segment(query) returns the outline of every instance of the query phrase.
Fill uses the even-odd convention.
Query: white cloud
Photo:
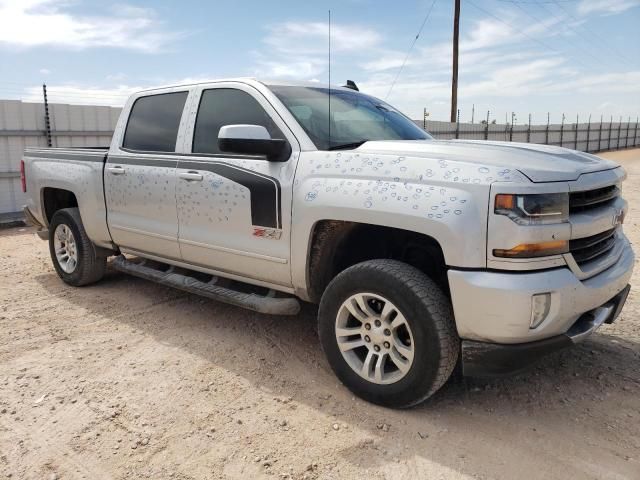
[[[464,37],[460,44],[461,50],[466,51],[485,48],[492,46],[501,44],[508,39],[512,40],[515,35],[512,29],[509,25],[490,19],[484,19],[475,22],[473,28],[466,39]]]
[[[67,84],[57,84],[47,83],[47,89],[49,103],[65,103],[83,105],[99,105],[122,106],[130,95],[142,90],[164,86],[185,85],[204,82],[212,80],[208,75],[195,77],[171,78],[156,79],[152,84],[132,85],[121,84],[111,87],[106,87],[79,83]],[[10,95],[12,97],[16,97],[28,102],[42,102],[42,85],[35,85],[23,89],[23,93]]]
[[[79,50],[94,47],[111,47],[135,50],[146,52],[157,52],[182,34],[165,31],[152,10],[122,5],[115,5],[110,8],[111,13],[106,15],[80,15],[69,12],[70,2],[58,0],[0,0],[0,43],[21,47],[52,46]]]
[[[313,54],[328,53],[328,23],[318,22],[285,22],[270,27],[264,43],[278,53]],[[381,41],[381,37],[375,30],[357,25],[339,24],[331,24],[331,46],[332,52],[339,53],[353,51],[360,51],[374,47]]]
[[[51,103],[65,103],[81,105],[97,105],[122,106],[130,94],[134,92],[142,89],[142,87],[121,85],[113,88],[108,88],[79,85],[63,85],[47,84],[47,91],[48,101]],[[42,86],[34,86],[25,88],[24,94],[20,96],[23,101],[32,102],[42,102]]]
[[[106,81],[121,81],[126,79],[127,75],[122,72],[118,72],[120,73],[110,74],[106,76]]]
[[[326,66],[326,62],[309,58],[289,61],[269,61],[263,60],[259,61],[257,76],[275,79],[309,79],[318,75],[323,72]]]
[[[39,74],[40,73],[44,75],[48,75],[52,72],[50,70],[46,68],[43,68],[39,70]]]
[[[577,8],[579,13],[583,15],[587,15],[593,13],[616,14],[621,13],[629,9],[640,5],[640,0],[582,0]]]
[[[328,24],[321,22],[295,22],[291,21],[269,26],[266,35],[263,40],[264,48],[252,53],[256,59],[256,67],[253,72],[255,76],[270,78],[288,78],[308,80],[319,76],[327,70],[328,62]],[[343,24],[331,24],[331,53],[337,59],[373,51],[378,47],[382,39],[379,33],[372,29],[357,25]]]

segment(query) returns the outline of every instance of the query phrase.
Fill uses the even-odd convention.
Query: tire
[[[54,267],[57,273],[65,283],[76,287],[95,283],[103,277],[106,271],[106,256],[98,254],[98,250],[88,237],[84,228],[78,208],[67,208],[55,211],[49,226],[49,248]],[[60,256],[56,252],[56,233],[62,234],[60,238],[64,237],[66,241],[58,241],[59,250],[63,252]],[[75,258],[75,265],[64,261],[65,253],[67,258]]]
[[[456,330],[451,303],[434,282],[419,270],[407,264],[392,260],[373,260],[361,263],[344,270],[331,281],[322,297],[318,314],[318,329],[321,345],[334,372],[344,385],[361,398],[386,407],[407,408],[426,400],[446,382],[454,370],[459,355],[460,341]],[[375,316],[362,315],[367,307]],[[339,333],[356,331],[360,333],[338,336]],[[386,358],[380,361],[381,367],[377,370],[378,360],[384,353]],[[360,309],[358,300],[366,301],[365,307]],[[396,313],[384,314],[387,308],[391,311],[395,309]],[[364,342],[370,342],[356,348],[350,347]],[[370,354],[374,359],[367,363]],[[349,352],[343,356],[343,348]],[[370,329],[365,331],[368,322]]]

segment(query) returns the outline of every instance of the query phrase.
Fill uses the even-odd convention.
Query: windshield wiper
[[[357,142],[353,142],[329,147],[328,150],[334,150],[351,149],[355,149],[368,141],[370,141],[365,139]]]

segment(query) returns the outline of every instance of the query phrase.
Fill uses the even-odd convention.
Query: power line
[[[544,21],[528,12],[520,3],[512,0],[507,1],[514,5],[528,16],[538,22],[545,30],[550,31],[547,25],[546,26]],[[573,42],[568,39],[565,39],[568,43],[580,49],[593,59],[598,62],[598,66],[604,62],[608,62],[608,59],[604,60],[604,61],[597,57],[591,52],[578,43]],[[552,20],[557,20],[560,18],[552,15]],[[565,27],[573,31],[569,25],[565,25]],[[539,5],[540,7],[544,9],[543,5]],[[615,67],[615,65],[610,64],[610,66]]]
[[[385,98],[385,100],[388,98],[396,83],[400,75],[403,70],[406,63],[425,25],[429,18],[435,4],[438,0],[433,0],[429,9],[420,27],[407,52],[403,62],[394,79]]]
[[[599,39],[602,45],[596,44],[591,37],[582,35],[584,39],[585,38],[596,45],[601,46],[603,45],[606,46],[607,41],[595,32],[583,25],[581,26],[595,37]],[[559,0],[552,0],[552,4],[553,3],[572,19],[577,22],[581,21],[578,19],[562,6]],[[613,46],[609,45],[608,44],[608,48],[619,56],[623,60],[626,62],[631,62],[631,60],[629,59]],[[544,6],[542,8],[546,10]]]
[[[508,22],[498,17],[492,13],[481,7],[476,4],[470,0],[465,0],[467,3],[503,24],[507,26],[518,34],[523,36],[534,42],[539,44],[549,50],[561,55],[564,53],[552,47],[538,39],[528,34],[522,30],[517,28]],[[586,68],[591,68],[585,64],[581,61],[576,58],[572,59]]]

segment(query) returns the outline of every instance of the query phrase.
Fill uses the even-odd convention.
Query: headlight
[[[509,194],[500,194],[496,195],[494,212],[499,215],[505,215],[518,224],[523,225],[548,224],[564,223],[568,221],[569,211],[569,193],[553,193],[551,194],[527,194],[523,195]]]

